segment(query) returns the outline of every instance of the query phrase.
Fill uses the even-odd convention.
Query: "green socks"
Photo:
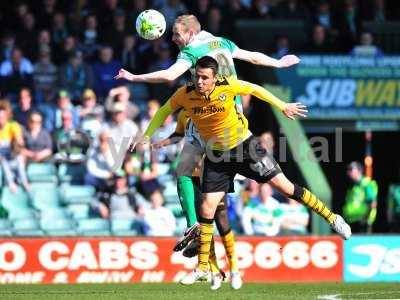
[[[195,206],[195,199],[194,186],[191,177],[187,176],[179,176],[177,182],[178,180],[177,190],[178,188],[178,193],[182,208],[184,210],[188,228],[197,222]]]

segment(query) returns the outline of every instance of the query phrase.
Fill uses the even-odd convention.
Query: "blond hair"
[[[11,119],[13,117],[11,105],[8,99],[0,99],[0,110],[4,110],[6,113],[8,118]]]
[[[196,16],[192,15],[182,15],[178,17],[177,17],[175,21],[174,25],[178,24],[182,25],[184,31],[186,32],[190,30],[197,34],[198,33],[201,31],[201,26]]]

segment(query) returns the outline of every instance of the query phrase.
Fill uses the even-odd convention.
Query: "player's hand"
[[[150,138],[146,136],[138,135],[134,137],[129,147],[129,151],[132,152],[133,152],[137,145],[142,144],[140,145],[145,145],[150,143]]]
[[[306,117],[306,115],[308,111],[306,108],[306,106],[300,103],[288,103],[283,111],[283,114],[288,118],[292,120],[296,119],[294,118],[297,117]]]
[[[124,69],[120,69],[118,72],[118,73],[115,77],[114,75],[114,79],[125,79],[131,81],[133,81],[135,76],[131,73]]]
[[[289,67],[293,65],[297,64],[301,61],[300,60],[296,55],[286,55],[279,59],[280,67],[283,68]]]

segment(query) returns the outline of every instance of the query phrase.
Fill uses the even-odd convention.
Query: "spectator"
[[[240,0],[230,0],[232,1],[228,1],[227,6],[224,10],[225,22],[227,26],[228,33],[231,34],[234,32],[235,26],[235,21],[239,19],[249,18],[248,17],[249,13],[246,7],[242,4]],[[205,23],[201,23],[199,24],[203,24]]]
[[[49,31],[45,29],[41,29],[37,34],[37,37],[35,41],[30,47],[29,54],[28,58],[35,62],[39,59],[39,53],[40,49],[45,48],[51,48],[52,43],[51,42],[51,36]]]
[[[135,119],[139,113],[139,108],[131,101],[131,94],[127,86],[120,86],[110,90],[106,99],[105,104],[106,110],[110,112],[112,111],[114,103],[118,102],[123,104],[126,108],[126,117],[131,120]]]
[[[134,1],[129,1],[128,6],[126,11],[128,12],[128,24],[135,24],[137,17],[142,11],[146,10],[147,6],[147,1],[145,0],[132,0]]]
[[[103,36],[103,40],[105,44],[111,45],[115,53],[120,53],[123,46],[121,41],[124,41],[124,37],[127,35],[130,30],[127,26],[125,12],[121,9],[117,9],[114,14],[113,19],[113,23],[111,27],[105,29]]]
[[[193,9],[194,15],[196,15],[197,18],[201,25],[202,24],[207,24],[208,18],[208,13],[210,6],[210,1],[208,0],[197,0],[194,5]]]
[[[26,161],[41,162],[47,160],[52,154],[52,149],[53,149],[51,137],[49,133],[42,127],[43,121],[42,115],[36,111],[30,112],[27,129],[25,129],[23,133],[24,137],[24,141],[25,147],[21,153],[24,157]]]
[[[38,103],[49,103],[55,97],[58,80],[58,71],[57,66],[54,65],[51,59],[51,49],[48,45],[43,45],[39,50],[39,59],[34,66],[33,73],[33,78],[35,89],[36,95],[36,99]]]
[[[55,63],[58,65],[66,63],[69,58],[70,55],[80,48],[79,45],[77,37],[72,35],[68,35],[64,40],[61,49],[55,53],[54,58]]]
[[[34,47],[31,46],[36,44],[36,42],[37,32],[35,26],[35,21],[36,23],[35,17],[33,14],[28,12],[23,18],[23,27],[19,32],[18,30],[17,37],[18,44],[22,48],[26,56],[31,60],[35,59],[34,54]]]
[[[280,226],[280,219],[282,212],[279,202],[272,197],[273,192],[272,188],[268,183],[264,183],[259,185],[260,191],[260,196],[259,200],[255,202],[253,201],[249,202],[244,209],[242,217],[242,223],[245,234],[250,235],[256,235],[275,236],[279,234]]]
[[[67,90],[70,95],[74,101],[78,100],[86,88],[91,88],[93,85],[93,77],[92,69],[85,63],[83,59],[83,55],[82,51],[77,50],[70,53],[68,62],[62,66],[59,72],[60,86]]]
[[[110,182],[113,178],[114,174],[112,168],[115,162],[113,155],[110,149],[110,143],[112,140],[110,134],[108,130],[102,130],[98,137],[98,142],[92,145],[88,152],[87,169],[87,173],[85,176],[85,184],[94,186],[98,190],[104,191],[108,187]]]
[[[118,4],[118,0],[105,0],[101,1],[100,5],[96,5],[99,7],[96,15],[101,24],[100,28],[108,28],[112,27],[112,19],[115,12],[115,11],[119,9]]]
[[[150,122],[160,107],[160,103],[155,99],[153,99],[148,101],[146,113],[143,117],[140,122],[140,128],[141,132],[145,132]]]
[[[333,45],[329,42],[326,31],[325,27],[321,25],[318,24],[313,27],[312,37],[311,41],[308,41],[306,46],[303,51],[306,53],[324,54],[333,52]]]
[[[57,51],[61,49],[63,41],[66,39],[69,34],[69,31],[66,24],[65,15],[61,12],[56,12],[53,17],[52,20],[51,33],[51,37]]]
[[[136,198],[133,192],[128,189],[127,179],[126,175],[124,171],[119,171],[114,177],[114,186],[113,191],[108,197],[109,217],[112,219],[124,219],[143,218],[143,210],[141,206],[137,202]]]
[[[309,214],[305,206],[304,206],[297,201],[293,199],[288,199],[288,203],[281,203],[280,206],[283,212],[281,220],[280,234],[285,235],[303,235],[307,233],[307,228],[309,221]]]
[[[137,39],[134,34],[128,34],[124,37],[123,41],[123,45],[121,50],[119,58],[122,64],[122,67],[127,70],[133,73],[137,73],[139,70],[139,59],[136,47]]]
[[[63,119],[62,115],[63,111],[70,111],[72,120],[72,128],[77,128],[79,125],[79,114],[75,107],[72,105],[70,96],[67,90],[60,90],[58,94],[57,106],[44,106],[45,123],[45,127],[48,131],[52,132],[62,127],[63,127]]]
[[[358,162],[353,162],[348,165],[347,174],[353,183],[352,187],[348,189],[345,200],[345,203],[343,209],[344,217],[351,227],[354,233],[372,233],[372,226],[376,220],[378,188],[376,181],[363,175],[363,166]]]
[[[162,43],[158,49],[156,59],[149,65],[148,72],[154,72],[160,70],[168,69],[174,62],[171,56],[171,52],[168,43]],[[170,83],[156,84],[150,86],[150,92],[152,97],[159,99],[166,99],[173,94],[176,88],[175,85],[175,81]]]
[[[278,58],[279,59],[284,56],[289,54],[290,50],[291,52],[290,48],[289,37],[286,35],[277,35],[275,41],[275,50],[274,57]]]
[[[318,24],[322,26],[328,30],[333,30],[334,24],[333,17],[330,4],[328,0],[320,0],[317,5],[316,12],[314,16],[315,20],[314,21],[315,24]]]
[[[103,46],[100,50],[99,57],[99,61],[93,64],[94,81],[94,89],[97,95],[101,97],[106,97],[109,91],[117,85],[117,81],[113,79],[114,75],[118,73],[118,72],[121,67],[121,63],[113,59],[113,51],[111,47],[107,46]]]
[[[14,33],[10,32],[5,32],[2,36],[0,54],[0,60],[2,61],[11,59],[11,54],[13,49],[14,49],[16,43]]]
[[[12,120],[12,115],[10,103],[6,100],[0,100],[0,161],[3,172],[5,176],[5,180],[7,185],[12,192],[17,192],[17,187],[16,180],[17,178],[27,191],[31,188],[27,178],[24,159],[21,154],[21,150],[24,144],[23,139],[22,130],[19,124]],[[13,169],[17,169],[18,176],[14,177]]]
[[[227,31],[225,26],[225,22],[223,22],[223,20],[220,9],[217,7],[213,7],[209,10],[208,14],[207,23],[206,27],[209,32],[216,36],[223,36],[225,35]]]
[[[74,124],[73,119],[73,115],[71,110],[66,109],[61,111],[61,116],[62,124],[60,128],[56,130],[53,139],[56,144],[58,153],[54,156],[55,160],[62,162],[81,163],[86,159],[86,153],[90,145],[90,141],[87,135],[78,129]],[[72,181],[78,182],[77,178]]]
[[[85,23],[85,27],[82,33],[82,38],[81,36],[82,44],[82,49],[84,53],[85,58],[89,60],[89,61],[93,61],[95,56],[95,52],[99,49],[99,45],[100,35],[98,27],[98,23],[97,19],[95,15],[90,15],[86,17]]]
[[[104,118],[104,107],[97,104],[97,97],[93,90],[87,88],[82,95],[82,105],[78,107],[79,114],[81,122],[81,128],[86,132],[93,138],[97,136],[98,131],[101,129],[101,125]]]
[[[0,70],[1,90],[6,93],[10,93],[11,97],[15,97],[16,94],[23,86],[31,88],[33,87],[32,81],[33,66],[30,60],[29,60],[23,56],[23,51],[19,48],[13,48],[11,55],[11,59],[3,61],[0,66]]]
[[[188,11],[184,3],[183,4],[181,0],[166,0],[164,4],[160,9],[160,12],[164,15],[166,22],[166,28],[172,28],[172,26],[177,16],[184,14]]]
[[[337,27],[340,33],[340,43],[344,51],[350,51],[354,45],[357,40],[358,33],[361,27],[361,21],[358,10],[357,3],[353,0],[345,0],[344,13],[340,13],[337,18]]]
[[[27,128],[29,115],[35,110],[33,106],[31,90],[28,88],[22,88],[19,92],[18,102],[18,106],[15,108],[14,113],[14,119],[21,125],[26,128]]]
[[[130,139],[138,133],[138,126],[132,121],[127,118],[126,113],[126,104],[119,102],[114,102],[111,112],[111,121],[106,126],[109,130],[116,152],[119,153],[121,147],[123,146],[127,148],[129,144]]]
[[[151,196],[151,208],[145,209],[144,212],[144,222],[147,229],[146,234],[152,236],[173,236],[176,227],[176,223],[175,218],[171,211],[167,208],[162,206],[164,201],[164,200],[159,190],[156,190]]]
[[[280,19],[293,20],[302,20],[307,21],[309,18],[310,14],[306,7],[301,4],[299,0],[284,0],[286,1],[281,1],[278,5],[275,12],[275,16]]]
[[[253,18],[258,19],[262,18],[263,19],[267,19],[271,18],[272,14],[272,7],[268,2],[268,0],[254,0],[252,3],[250,14]]]
[[[57,0],[43,0],[41,1],[41,5],[38,5],[38,24],[40,28],[50,28],[51,26],[51,21],[54,14],[56,13],[57,9]]]
[[[360,40],[360,44],[354,47],[351,52],[351,55],[360,56],[378,57],[382,57],[384,54],[382,50],[374,44],[373,35],[369,32],[363,32],[361,35]]]

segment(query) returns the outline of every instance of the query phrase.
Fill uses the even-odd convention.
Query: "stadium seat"
[[[9,237],[13,235],[13,232],[9,229],[0,229],[0,237]]]
[[[84,235],[87,236],[106,236],[110,235],[110,225],[108,220],[106,220],[99,218],[95,218],[91,219],[85,219],[77,220],[78,225],[77,230],[78,234]]]
[[[80,203],[87,203],[87,204],[91,203],[93,199],[95,196],[95,191],[94,187],[90,186],[80,185],[62,185],[61,187],[61,191],[60,191],[62,196],[63,202],[67,204]]]
[[[47,216],[41,219],[41,227],[43,231],[47,234],[51,236],[74,236],[76,235],[75,226],[74,222],[66,218],[60,216],[60,217],[56,218],[48,216]]]
[[[34,183],[30,192],[31,197],[33,206],[34,207],[39,210],[46,210],[50,208],[55,208],[60,206],[59,191],[57,186],[51,183]]]
[[[43,231],[39,229],[27,229],[25,230],[15,230],[13,233],[13,235],[17,236],[28,237],[36,237],[43,236],[45,235]]]
[[[184,215],[183,212],[181,205],[178,203],[179,204],[170,203],[166,203],[164,206],[169,209],[170,209],[173,214],[176,218],[180,217]]]
[[[39,220],[32,218],[34,219],[21,219],[15,220],[13,226],[14,230],[36,230],[40,229],[40,225],[38,221]]]
[[[139,221],[135,219],[112,219],[111,222],[111,231],[113,235],[118,236],[132,236],[139,235],[142,233],[142,229],[141,225]]]
[[[186,217],[179,217],[177,218],[176,219],[176,228],[174,234],[174,235],[179,236],[181,236],[187,227]]]
[[[10,210],[9,211],[8,219],[12,220],[25,219],[32,219],[36,217],[35,211],[33,209],[24,207],[20,208],[17,207]]]
[[[67,209],[70,214],[71,214],[74,219],[84,219],[89,217],[90,213],[90,206],[87,204],[71,204],[67,206]]]
[[[18,186],[17,190],[15,193],[11,191],[7,186],[2,189],[1,202],[4,208],[6,208],[9,212],[14,209],[23,208],[28,208],[29,206],[29,199],[28,195],[22,188]]]
[[[34,182],[57,182],[56,168],[54,164],[53,164],[49,162],[45,163],[29,163],[27,167],[27,170],[28,180],[33,183]]]
[[[11,224],[10,220],[6,219],[0,219],[0,230],[12,229],[10,228],[12,228],[12,222]]]
[[[48,208],[48,209],[41,211],[41,219],[68,219],[70,215],[69,211],[67,211],[67,209],[60,207]]]
[[[63,163],[59,165],[58,172],[58,178],[61,183],[67,183],[76,185],[80,185],[84,183],[84,177],[86,173],[86,166],[82,164],[64,163]]]

